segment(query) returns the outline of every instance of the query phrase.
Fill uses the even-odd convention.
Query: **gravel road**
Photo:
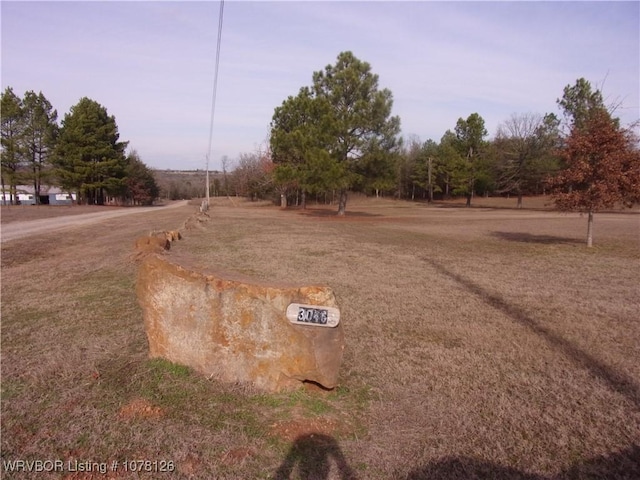
[[[161,207],[152,207],[121,209],[114,211],[101,212],[77,215],[73,215],[10,223],[2,225],[0,235],[0,243],[6,242],[39,233],[61,230],[72,227],[88,225],[112,218],[157,211],[163,209],[175,208],[187,205],[188,201],[185,200]]]

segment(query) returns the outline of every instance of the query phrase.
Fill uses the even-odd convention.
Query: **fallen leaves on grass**
[[[254,450],[250,448],[244,447],[237,447],[228,450],[223,454],[221,460],[224,464],[231,465],[235,465],[242,464],[246,459],[255,454]]]
[[[163,416],[165,412],[160,407],[152,405],[148,400],[141,398],[135,398],[121,408],[118,415],[121,419],[128,420],[134,418],[157,418]]]

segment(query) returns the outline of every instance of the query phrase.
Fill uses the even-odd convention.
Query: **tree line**
[[[274,199],[285,205],[296,204],[306,205],[307,198],[338,204],[337,214],[345,215],[348,192],[416,200],[464,196],[469,207],[476,195],[513,195],[521,208],[524,195],[552,193],[557,209],[588,212],[590,240],[594,213],[601,209],[640,202],[640,155],[634,126],[622,127],[614,109],[605,105],[602,93],[583,78],[565,87],[557,103],[562,114],[514,113],[499,126],[492,140],[478,111],[461,118],[436,141],[401,137],[400,118],[392,115],[393,94],[381,86],[369,63],[360,60],[351,52],[339,53],[336,63],[312,74],[311,82],[276,106],[270,125],[268,145],[252,153],[243,153],[232,169],[228,157],[223,158],[222,171],[214,174],[210,195],[236,195]],[[32,182],[38,200],[40,187],[45,181],[77,194],[78,203],[101,204],[110,201],[133,204],[149,203],[160,194],[154,176],[134,151],[125,156],[128,142],[120,142],[116,122],[99,103],[83,97],[57,125],[57,113],[41,93],[28,92],[20,99],[9,86],[2,95],[2,190],[7,185],[13,202],[18,182]],[[165,189],[169,199],[204,195],[205,187],[172,181]]]
[[[618,147],[637,162],[637,143],[631,128],[622,128],[604,104],[601,92],[583,78],[565,87],[562,98],[557,100],[563,115],[562,119],[555,114],[516,113],[499,125],[493,139],[489,141],[484,119],[476,112],[462,118],[437,141],[400,137],[400,119],[391,115],[393,99],[390,91],[378,88],[378,76],[372,73],[370,65],[358,59],[350,51],[339,54],[336,64],[312,74],[312,85],[302,87],[296,96],[290,96],[275,110],[271,124],[270,144],[275,188],[288,195],[294,192],[304,195],[340,191],[339,214],[343,214],[346,190],[357,191],[372,195],[392,195],[397,198],[434,200],[454,196],[464,196],[469,207],[474,195],[513,195],[521,208],[523,194],[563,193],[562,188],[571,189],[574,194],[589,187],[578,180],[559,182],[560,178],[581,162],[603,162],[596,152],[589,152],[589,158],[576,159],[577,152],[570,150],[571,140],[584,135],[595,135],[593,120],[599,116],[620,134]],[[632,197],[637,198],[637,184],[630,182],[614,195],[620,203]],[[608,155],[606,161],[621,162],[619,174],[630,175],[637,165]],[[598,169],[599,174],[605,175],[608,169]]]
[[[436,198],[466,197],[466,205],[471,206],[474,195],[514,195],[518,207],[522,207],[524,195],[551,194],[557,209],[588,213],[588,245],[592,242],[593,214],[599,210],[623,205],[630,206],[640,202],[640,155],[638,139],[634,132],[636,125],[623,127],[614,115],[615,107],[606,107],[601,91],[582,78],[564,88],[562,97],[557,100],[562,118],[553,113],[515,113],[499,125],[493,139],[489,140],[484,119],[476,112],[462,118],[437,141],[400,137],[400,118],[391,115],[393,100],[391,92],[378,86],[378,76],[373,73],[369,64],[356,58],[351,52],[341,52],[335,64],[313,73],[311,86],[302,86],[296,96],[290,96],[275,110],[270,127],[269,154],[272,166],[261,160],[264,155],[245,156],[240,168],[247,177],[245,193],[252,197],[274,195],[289,204],[294,201],[304,207],[307,196],[337,201],[339,216],[345,213],[348,191],[362,192],[368,195],[390,195],[396,198],[432,201]]]
[[[126,154],[128,143],[120,141],[115,117],[108,114],[107,109],[95,101],[85,97],[72,107],[59,126],[57,112],[41,92],[27,91],[21,99],[10,86],[1,94],[1,179],[3,201],[13,204],[17,202],[17,185],[32,184],[36,203],[40,203],[41,190],[44,185],[57,185],[67,192],[76,194],[77,203],[101,205],[108,203],[131,205],[150,205],[160,193],[152,173],[134,149]]]

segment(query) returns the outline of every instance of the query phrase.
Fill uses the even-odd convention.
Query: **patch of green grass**
[[[272,408],[277,408],[281,407],[286,404],[284,398],[278,395],[266,394],[260,394],[252,397],[250,401],[257,406],[261,407]]]
[[[332,411],[333,407],[327,402],[321,399],[317,398],[313,398],[305,401],[305,406],[312,415],[318,416],[326,414]]]
[[[89,443],[89,435],[87,432],[83,432],[76,438],[75,443],[75,447],[78,448],[82,448],[86,447]]]
[[[217,392],[215,396],[215,401],[218,403],[227,405],[236,405],[238,401],[239,395],[234,392],[228,392],[223,389]]]
[[[206,379],[188,367],[160,358],[146,360],[137,374],[138,379],[134,388],[129,390],[129,397],[141,396],[163,409],[166,416],[213,431],[221,431],[227,428],[237,432],[242,432],[249,438],[264,438],[267,432],[268,420],[263,419],[264,415],[258,415],[260,408],[273,408],[279,405],[279,399],[273,396],[261,395],[252,397],[230,391],[226,386]]]
[[[146,361],[145,371],[142,377],[139,394],[160,406],[174,412],[182,412],[187,404],[194,402],[203,402],[206,392],[205,379],[197,377],[189,367],[174,363],[162,358],[157,358]]]
[[[20,308],[7,312],[7,309],[3,309],[2,322],[3,320],[4,327],[9,327],[15,325],[24,328],[32,325],[36,325],[50,317],[52,313],[49,309],[45,308],[25,307],[27,308]]]
[[[301,389],[286,393],[271,395],[261,395],[258,400],[261,405],[270,407],[276,409],[280,409],[288,412],[295,408],[301,409],[304,416],[319,416],[327,414],[334,410],[329,397],[324,398],[320,396]]]
[[[260,421],[256,413],[249,409],[244,408],[240,408],[233,411],[228,415],[226,417],[228,421],[232,421],[234,427],[245,433],[249,438],[261,438],[265,436],[267,431],[267,426],[264,421]]]
[[[155,358],[149,360],[147,363],[151,373],[158,377],[162,377],[165,373],[175,377],[182,378],[188,377],[192,375],[192,368],[178,364],[162,358]]]
[[[292,400],[296,403],[294,404],[301,408],[305,416],[319,416],[324,415],[332,411],[333,409],[331,402],[319,395],[303,390],[298,390],[292,396]]]
[[[339,402],[347,405],[350,410],[357,411],[364,411],[368,409],[372,400],[374,399],[374,395],[369,385],[350,385],[346,383],[340,385],[329,394],[328,399],[333,402]]]
[[[17,380],[9,378],[3,378],[2,383],[0,387],[0,396],[4,402],[10,401],[14,398],[18,397],[23,394],[27,387],[24,382]]]

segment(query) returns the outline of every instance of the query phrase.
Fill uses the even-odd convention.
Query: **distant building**
[[[40,204],[47,205],[72,205],[76,200],[76,194],[62,191],[59,187],[43,185],[41,185],[40,196]],[[17,203],[23,205],[33,205],[37,204],[33,186],[25,185],[19,185],[16,187],[17,195]],[[10,196],[8,191],[2,191],[1,204],[6,205],[10,204]]]

